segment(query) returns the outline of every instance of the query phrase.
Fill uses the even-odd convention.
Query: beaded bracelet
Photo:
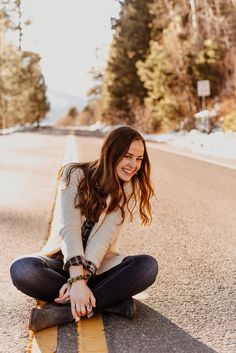
[[[91,274],[86,274],[84,275],[79,275],[75,277],[72,277],[67,280],[67,283],[71,284],[79,280],[88,280],[91,276]]]

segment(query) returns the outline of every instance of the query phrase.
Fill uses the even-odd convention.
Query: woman
[[[151,220],[151,209],[150,200],[153,195],[153,190],[150,180],[150,165],[144,139],[138,131],[128,126],[123,126],[111,131],[104,141],[99,159],[95,161],[86,163],[75,163],[64,166],[59,172],[59,186],[61,221],[58,239],[53,239],[50,250],[44,248],[40,254],[20,257],[13,262],[10,269],[13,284],[24,293],[34,298],[48,302],[42,309],[33,308],[28,327],[35,332],[44,328],[76,320],[85,315],[89,318],[94,312],[111,312],[119,314],[131,319],[135,316],[135,305],[131,297],[142,291],[151,285],[156,279],[158,268],[156,260],[148,255],[125,256],[118,252],[118,243],[121,229],[127,220],[132,221],[134,207],[138,207],[142,225],[147,225]]]

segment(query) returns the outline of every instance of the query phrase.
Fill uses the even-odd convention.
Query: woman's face
[[[120,179],[124,181],[130,181],[134,174],[140,169],[144,153],[144,145],[142,141],[140,140],[134,140],[130,145],[128,152],[127,152],[117,165],[115,170],[119,179]]]

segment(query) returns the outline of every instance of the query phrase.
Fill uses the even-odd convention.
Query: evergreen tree
[[[13,45],[8,43],[5,38],[5,34],[10,25],[9,17],[4,11],[0,11],[0,34],[1,44],[0,67],[0,128],[10,127],[19,124],[32,123],[38,121],[45,116],[46,112],[49,110],[49,105],[46,98],[46,88],[39,64],[40,58],[38,54],[31,52],[26,52],[19,49]]]
[[[137,74],[136,61],[145,59],[149,47],[150,33],[150,25],[152,17],[149,11],[149,4],[153,1],[147,0],[125,0],[122,4],[120,19],[115,22],[114,29],[115,31],[106,70],[104,75],[103,94],[103,101],[105,114],[105,118],[109,121],[120,120],[125,121],[131,124],[134,122],[134,114],[132,110],[132,102],[134,98],[141,103],[146,95],[146,90],[139,78]]]
[[[155,0],[151,1],[131,0],[124,0],[122,4],[120,19],[116,21],[114,27],[115,31],[102,87],[102,109],[107,122],[117,123],[121,120],[136,125],[138,120],[143,122],[138,125],[159,129],[177,128],[183,126],[182,122],[190,119],[200,107],[200,102],[196,92],[197,80],[210,80],[211,86],[211,96],[208,101],[213,100],[215,95],[220,96],[235,94],[236,82],[236,30],[236,9],[234,0]]]
[[[217,42],[212,40],[213,39],[208,39],[203,42],[201,50],[197,54],[192,56],[192,71],[193,83],[195,88],[197,80],[209,80],[211,84],[211,95],[214,96],[219,95],[223,85],[224,79],[224,74],[225,68],[223,62],[223,57],[224,53]]]
[[[195,106],[192,85],[192,79],[188,72],[189,64],[189,59],[187,54],[189,49],[188,41],[186,39],[185,33],[186,29],[184,28],[182,18],[177,14],[169,24],[163,33],[160,42],[156,41],[151,41],[150,46],[150,52],[145,61],[141,61],[137,63],[138,73],[148,92],[148,96],[145,100],[145,104],[150,112],[150,119],[152,119],[152,127],[156,130],[166,130],[177,128],[182,118],[192,114]]]

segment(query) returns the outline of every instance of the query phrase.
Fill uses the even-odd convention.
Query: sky
[[[85,100],[88,89],[93,86],[94,82],[90,73],[92,67],[101,68],[105,66],[112,37],[111,23],[110,18],[113,17],[118,18],[120,6],[116,0],[22,0],[22,5],[23,21],[30,19],[32,24],[25,27],[23,32],[22,47],[23,50],[31,50],[40,54],[41,58],[41,68],[49,91],[60,94],[64,94],[79,97]],[[9,34],[9,39],[16,42],[16,38]]]

